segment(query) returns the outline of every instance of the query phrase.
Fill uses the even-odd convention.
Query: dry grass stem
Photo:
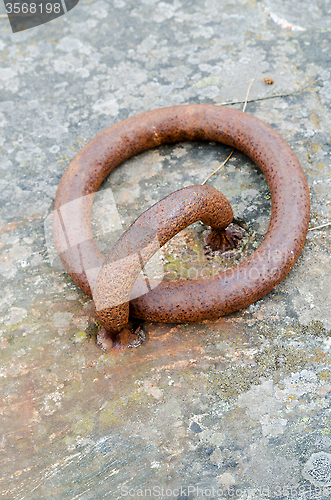
[[[295,91],[288,93],[280,94],[276,94],[259,98],[252,99],[239,101],[228,101],[220,103],[215,104],[217,105],[224,105],[239,104],[255,102],[270,99],[281,97],[286,97],[291,96],[304,91],[308,89],[313,86],[316,82],[318,80],[315,80],[315,81]]]
[[[246,109],[247,103],[259,101],[280,97],[285,97],[293,95],[303,91],[315,84],[317,80],[316,80],[309,84],[295,91],[289,93],[281,94],[276,94],[260,98],[252,99],[248,100],[249,93],[254,82],[254,81],[262,79],[268,86],[274,83],[273,79],[269,77],[257,77],[252,79],[248,87],[245,100],[243,101],[233,101],[229,102],[217,103],[217,105],[243,104],[244,104],[243,109],[244,113]],[[205,179],[202,183],[202,186],[217,172],[224,166],[232,155],[234,151],[233,149],[230,154],[222,164]]]
[[[232,150],[229,155],[223,163],[206,178],[202,183],[203,186],[215,173],[216,173],[225,165],[232,155],[234,151],[235,150]],[[244,113],[247,105],[249,93],[253,83],[257,80],[262,79],[259,77],[255,77],[257,78],[252,79],[248,87],[245,100],[244,103],[243,110],[242,110]],[[268,81],[267,82],[264,78],[265,83],[269,84],[273,83],[273,79],[268,79]]]
[[[312,227],[314,228],[309,228],[308,231],[312,231],[320,229],[326,227],[331,226],[331,222],[329,222],[318,226]]]
[[[217,169],[210,174],[201,184],[204,185],[210,178],[211,177],[219,170],[223,167],[232,155],[234,151],[233,149],[228,156]]]

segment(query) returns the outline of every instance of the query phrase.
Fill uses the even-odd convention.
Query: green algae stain
[[[79,435],[87,436],[85,435],[91,434],[94,426],[94,418],[83,415],[72,427],[72,433],[77,436]]]
[[[100,428],[106,429],[110,426],[123,425],[123,422],[127,420],[134,421],[142,421],[150,417],[150,411],[148,403],[148,396],[138,391],[134,391],[126,395],[125,394],[118,398],[113,399],[105,404],[101,410],[98,417],[98,424]]]
[[[70,340],[75,344],[83,343],[84,341],[89,340],[90,337],[89,336],[86,331],[82,331],[75,333]]]
[[[65,437],[70,439],[69,440],[73,437],[84,436],[90,435],[92,433],[95,423],[95,413],[92,411],[87,411],[79,404],[77,404],[67,413],[65,418],[70,424],[70,433]]]

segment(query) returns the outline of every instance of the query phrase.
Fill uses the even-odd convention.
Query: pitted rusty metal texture
[[[216,318],[245,307],[267,294],[287,275],[300,255],[307,234],[310,211],[309,192],[305,175],[296,156],[288,144],[269,126],[252,116],[242,112],[218,106],[201,104],[177,106],[146,112],[118,123],[98,135],[85,146],[70,163],[59,184],[55,202],[56,217],[53,222],[55,243],[63,264],[77,284],[92,297],[90,283],[95,286],[96,276],[85,271],[100,268],[105,260],[93,241],[90,221],[93,196],[102,182],[117,165],[136,154],[162,144],[191,140],[202,140],[219,142],[235,148],[246,154],[264,173],[271,193],[272,211],[271,220],[266,236],[257,250],[241,264],[214,277],[192,281],[182,280],[162,283],[154,289],[130,302],[130,311],[133,316],[147,320],[167,322],[192,322]],[[79,198],[82,200],[78,210],[66,215],[66,223],[62,216],[66,207]]]
[[[213,187],[200,185],[196,185],[181,189],[171,194],[152,206],[139,217],[134,222],[115,244],[102,267],[93,291],[93,295],[96,316],[109,332],[116,333],[122,330],[127,324],[129,317],[129,301],[134,287],[133,295],[139,297],[155,287],[147,278],[136,281],[138,276],[151,257],[170,239],[187,226],[199,220],[205,224],[211,226],[215,231],[222,232],[233,221],[233,213],[230,205],[225,196]]]

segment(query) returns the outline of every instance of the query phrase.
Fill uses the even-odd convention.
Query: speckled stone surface
[[[76,286],[47,251],[47,217],[52,211],[57,185],[70,159],[96,134],[116,122],[143,111],[181,103],[215,103],[244,100],[250,80],[267,76],[275,80],[271,86],[257,79],[249,92],[252,99],[293,92],[308,85],[306,90],[291,96],[249,103],[246,110],[275,128],[293,148],[307,175],[311,196],[311,227],[331,221],[330,101],[331,97],[330,56],[331,1],[249,0],[174,2],[115,0],[111,2],[82,0],[69,14],[41,27],[12,35],[7,18],[0,17],[0,162],[1,188],[0,271],[2,280],[0,353],[1,361],[0,491],[3,499],[59,499],[183,498],[300,500],[330,498],[331,453],[330,400],[331,391],[330,227],[310,232],[302,254],[289,276],[268,296],[244,310],[216,321],[191,325],[143,324],[146,340],[140,347],[104,354],[96,345],[97,329],[89,300]],[[95,209],[94,230],[104,254],[122,229],[150,205],[176,189],[201,182],[228,156],[230,148],[214,144],[184,143],[148,151],[117,168],[103,185],[103,197]],[[246,157],[236,152],[224,168],[208,182],[229,198],[236,217],[246,221],[250,237],[244,252],[251,253],[263,239],[270,215],[269,192],[261,174]],[[188,276],[187,256],[201,264],[202,230],[199,226],[178,235],[164,258],[167,273]],[[114,215],[108,208],[113,203],[118,209]]]

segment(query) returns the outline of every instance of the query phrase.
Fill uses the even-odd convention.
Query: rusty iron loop
[[[160,283],[152,279],[152,281],[145,272],[145,276],[139,276],[152,256],[166,243],[180,231],[198,220],[211,227],[216,234],[224,232],[227,227],[233,220],[233,212],[229,202],[221,192],[211,186],[195,185],[174,192],[167,196],[140,215],[114,245],[100,271],[93,289],[93,295],[96,316],[109,333],[118,333],[127,325],[129,318],[129,301],[135,297],[139,297],[156,288]]]
[[[107,273],[105,259],[94,242],[91,230],[91,215],[93,196],[102,182],[115,167],[133,155],[163,144],[192,140],[214,141],[236,148],[248,156],[261,170],[266,178],[271,195],[272,211],[269,227],[264,239],[256,251],[242,263],[211,278],[163,282],[149,292],[130,301],[130,313],[135,317],[152,321],[171,322],[196,322],[206,319],[214,319],[248,306],[272,290],[289,272],[298,258],[305,242],[310,214],[310,200],[306,177],[296,156],[285,140],[268,125],[256,118],[243,112],[214,105],[195,104],[176,106],[142,113],[114,125],[99,134],[86,145],[70,163],[61,180],[57,191],[54,209],[53,229],[56,248],[65,267],[73,279],[88,295],[92,296],[89,280],[98,291],[98,298],[105,284],[102,277]],[[115,332],[127,321],[127,313],[121,312],[120,319],[112,316],[115,308],[109,307],[104,314],[100,314],[108,331]],[[179,203],[188,203],[183,189],[177,192]],[[157,204],[153,207],[155,218],[158,210]],[[166,220],[167,212],[162,211],[162,217]],[[169,229],[165,223],[164,230],[169,233]],[[115,258],[110,256],[107,263]],[[96,277],[103,265],[101,273]]]

